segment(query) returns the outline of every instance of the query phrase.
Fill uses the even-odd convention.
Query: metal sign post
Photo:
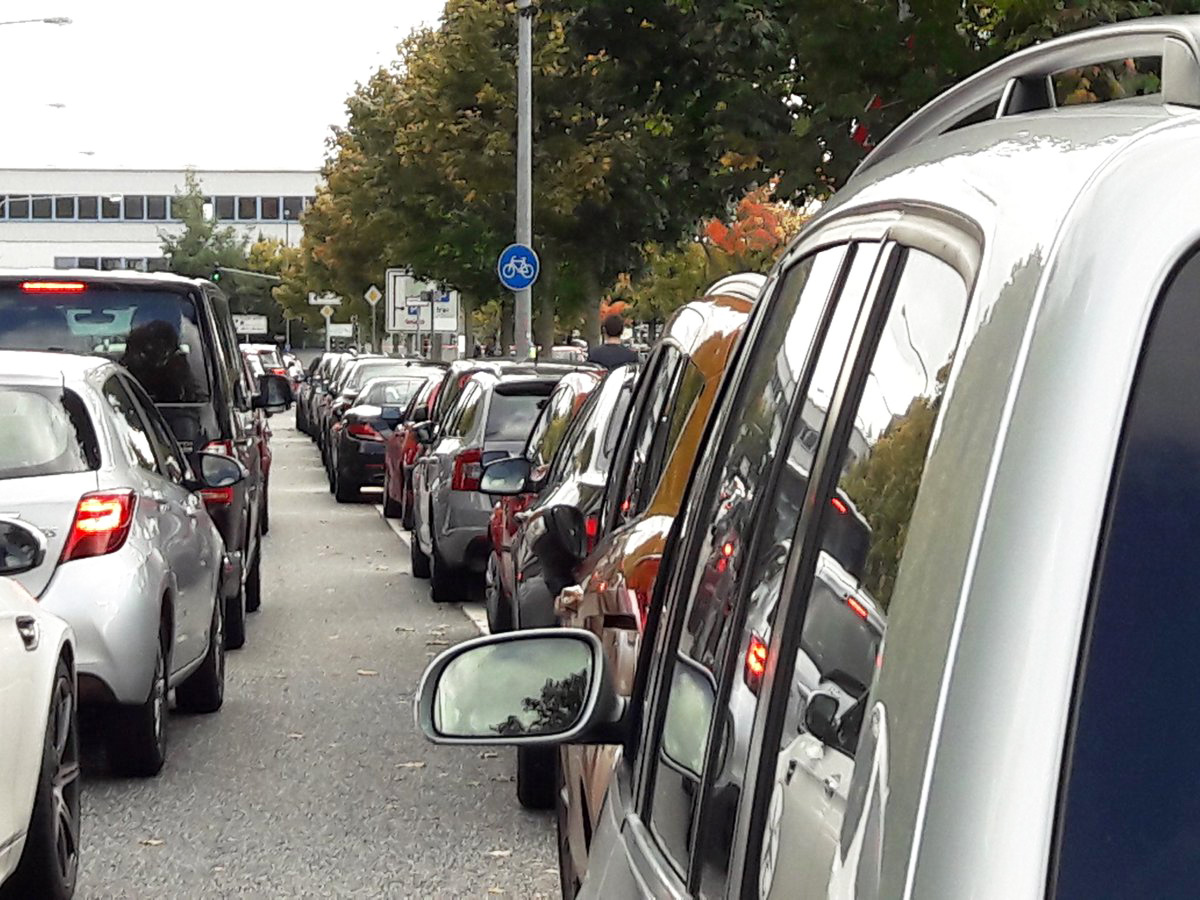
[[[371,345],[373,353],[379,350],[377,345],[376,316],[376,307],[383,295],[376,285],[372,284],[364,293],[364,298],[370,307],[371,323]]]
[[[331,348],[331,318],[334,312],[334,308],[327,304],[322,307],[320,311],[325,321],[325,351],[329,352]]]
[[[532,0],[517,0],[518,36],[518,59],[517,96],[518,104],[517,167],[517,201],[516,242],[529,247],[533,244],[532,219],[532,24],[536,11],[532,6]],[[517,355],[521,360],[527,358],[532,344],[531,324],[532,295],[531,282],[515,290],[515,332]]]

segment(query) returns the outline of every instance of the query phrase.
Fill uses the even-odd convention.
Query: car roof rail
[[[1052,76],[1063,71],[1123,59],[1147,57],[1161,57],[1161,103],[1200,108],[1200,15],[1152,17],[1090,28],[1041,43],[1015,53],[974,74],[922,107],[894,130],[861,162],[854,174],[859,175],[904,150],[976,120],[993,103],[997,104],[995,119],[1056,106]]]

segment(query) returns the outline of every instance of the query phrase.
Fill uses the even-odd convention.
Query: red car
[[[431,376],[414,396],[404,411],[401,423],[394,428],[386,443],[383,497],[383,511],[387,518],[400,518],[403,526],[408,529],[413,528],[413,499],[411,475],[413,466],[420,452],[421,446],[413,432],[412,426],[430,420],[444,377],[440,373]]]
[[[489,534],[491,549],[485,576],[485,591],[489,628],[494,632],[511,629],[511,615],[504,613],[512,608],[512,598],[516,592],[516,574],[511,552],[513,541],[529,507],[537,500],[537,489],[530,492],[497,498],[489,525]],[[564,375],[547,399],[534,425],[523,453],[529,463],[530,469],[527,483],[539,489],[550,469],[555,454],[578,411],[606,373],[600,369],[584,369]]]

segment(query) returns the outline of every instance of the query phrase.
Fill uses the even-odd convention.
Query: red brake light
[[[847,595],[846,600],[847,604],[854,613],[864,620],[868,618],[868,611],[855,597]]]
[[[83,282],[50,281],[29,281],[21,283],[21,290],[30,293],[79,293],[86,290],[86,286]]]
[[[598,535],[599,525],[598,515],[586,516],[585,523],[585,532],[587,540],[586,544],[589,553],[594,549],[595,543]]]
[[[217,440],[210,442],[204,446],[203,451],[232,457],[234,456],[234,446],[232,440]]]
[[[454,459],[452,482],[452,489],[459,491],[474,491],[479,489],[483,469],[482,458],[482,451],[477,449],[470,449],[460,452]]]
[[[722,547],[722,555],[727,558],[732,556],[735,550],[735,545],[731,542],[725,542]]]
[[[848,514],[848,507],[839,497],[834,497],[830,499],[833,507],[839,514],[844,515]]]
[[[200,492],[201,497],[208,506],[230,506],[233,502],[233,487],[223,487],[221,488],[203,488]]]
[[[94,492],[83,495],[78,502],[73,522],[60,559],[60,563],[108,554],[119,550],[127,539],[131,526],[136,496],[132,490],[122,490]]]
[[[382,442],[385,439],[368,423],[351,423],[346,428],[348,434],[358,439]]]
[[[286,376],[288,371],[284,368],[276,367],[271,369],[271,373],[275,375],[282,376]]]
[[[744,679],[752,690],[757,691],[766,669],[768,654],[768,646],[759,635],[752,633],[746,653]]]

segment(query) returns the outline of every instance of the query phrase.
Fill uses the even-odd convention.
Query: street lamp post
[[[31,24],[45,24],[62,26],[72,24],[72,19],[68,17],[57,16],[55,17],[49,17],[22,19],[16,20],[0,21],[0,26],[10,25]]]
[[[290,210],[284,208],[282,212],[282,216],[285,226],[285,246],[290,246]]]
[[[518,67],[517,90],[518,131],[517,140],[517,200],[516,243],[533,247],[532,219],[532,25],[535,12],[531,0],[517,0],[518,34]],[[524,360],[529,357],[532,344],[531,324],[532,318],[532,287],[527,287],[515,292],[515,333],[517,357]]]

